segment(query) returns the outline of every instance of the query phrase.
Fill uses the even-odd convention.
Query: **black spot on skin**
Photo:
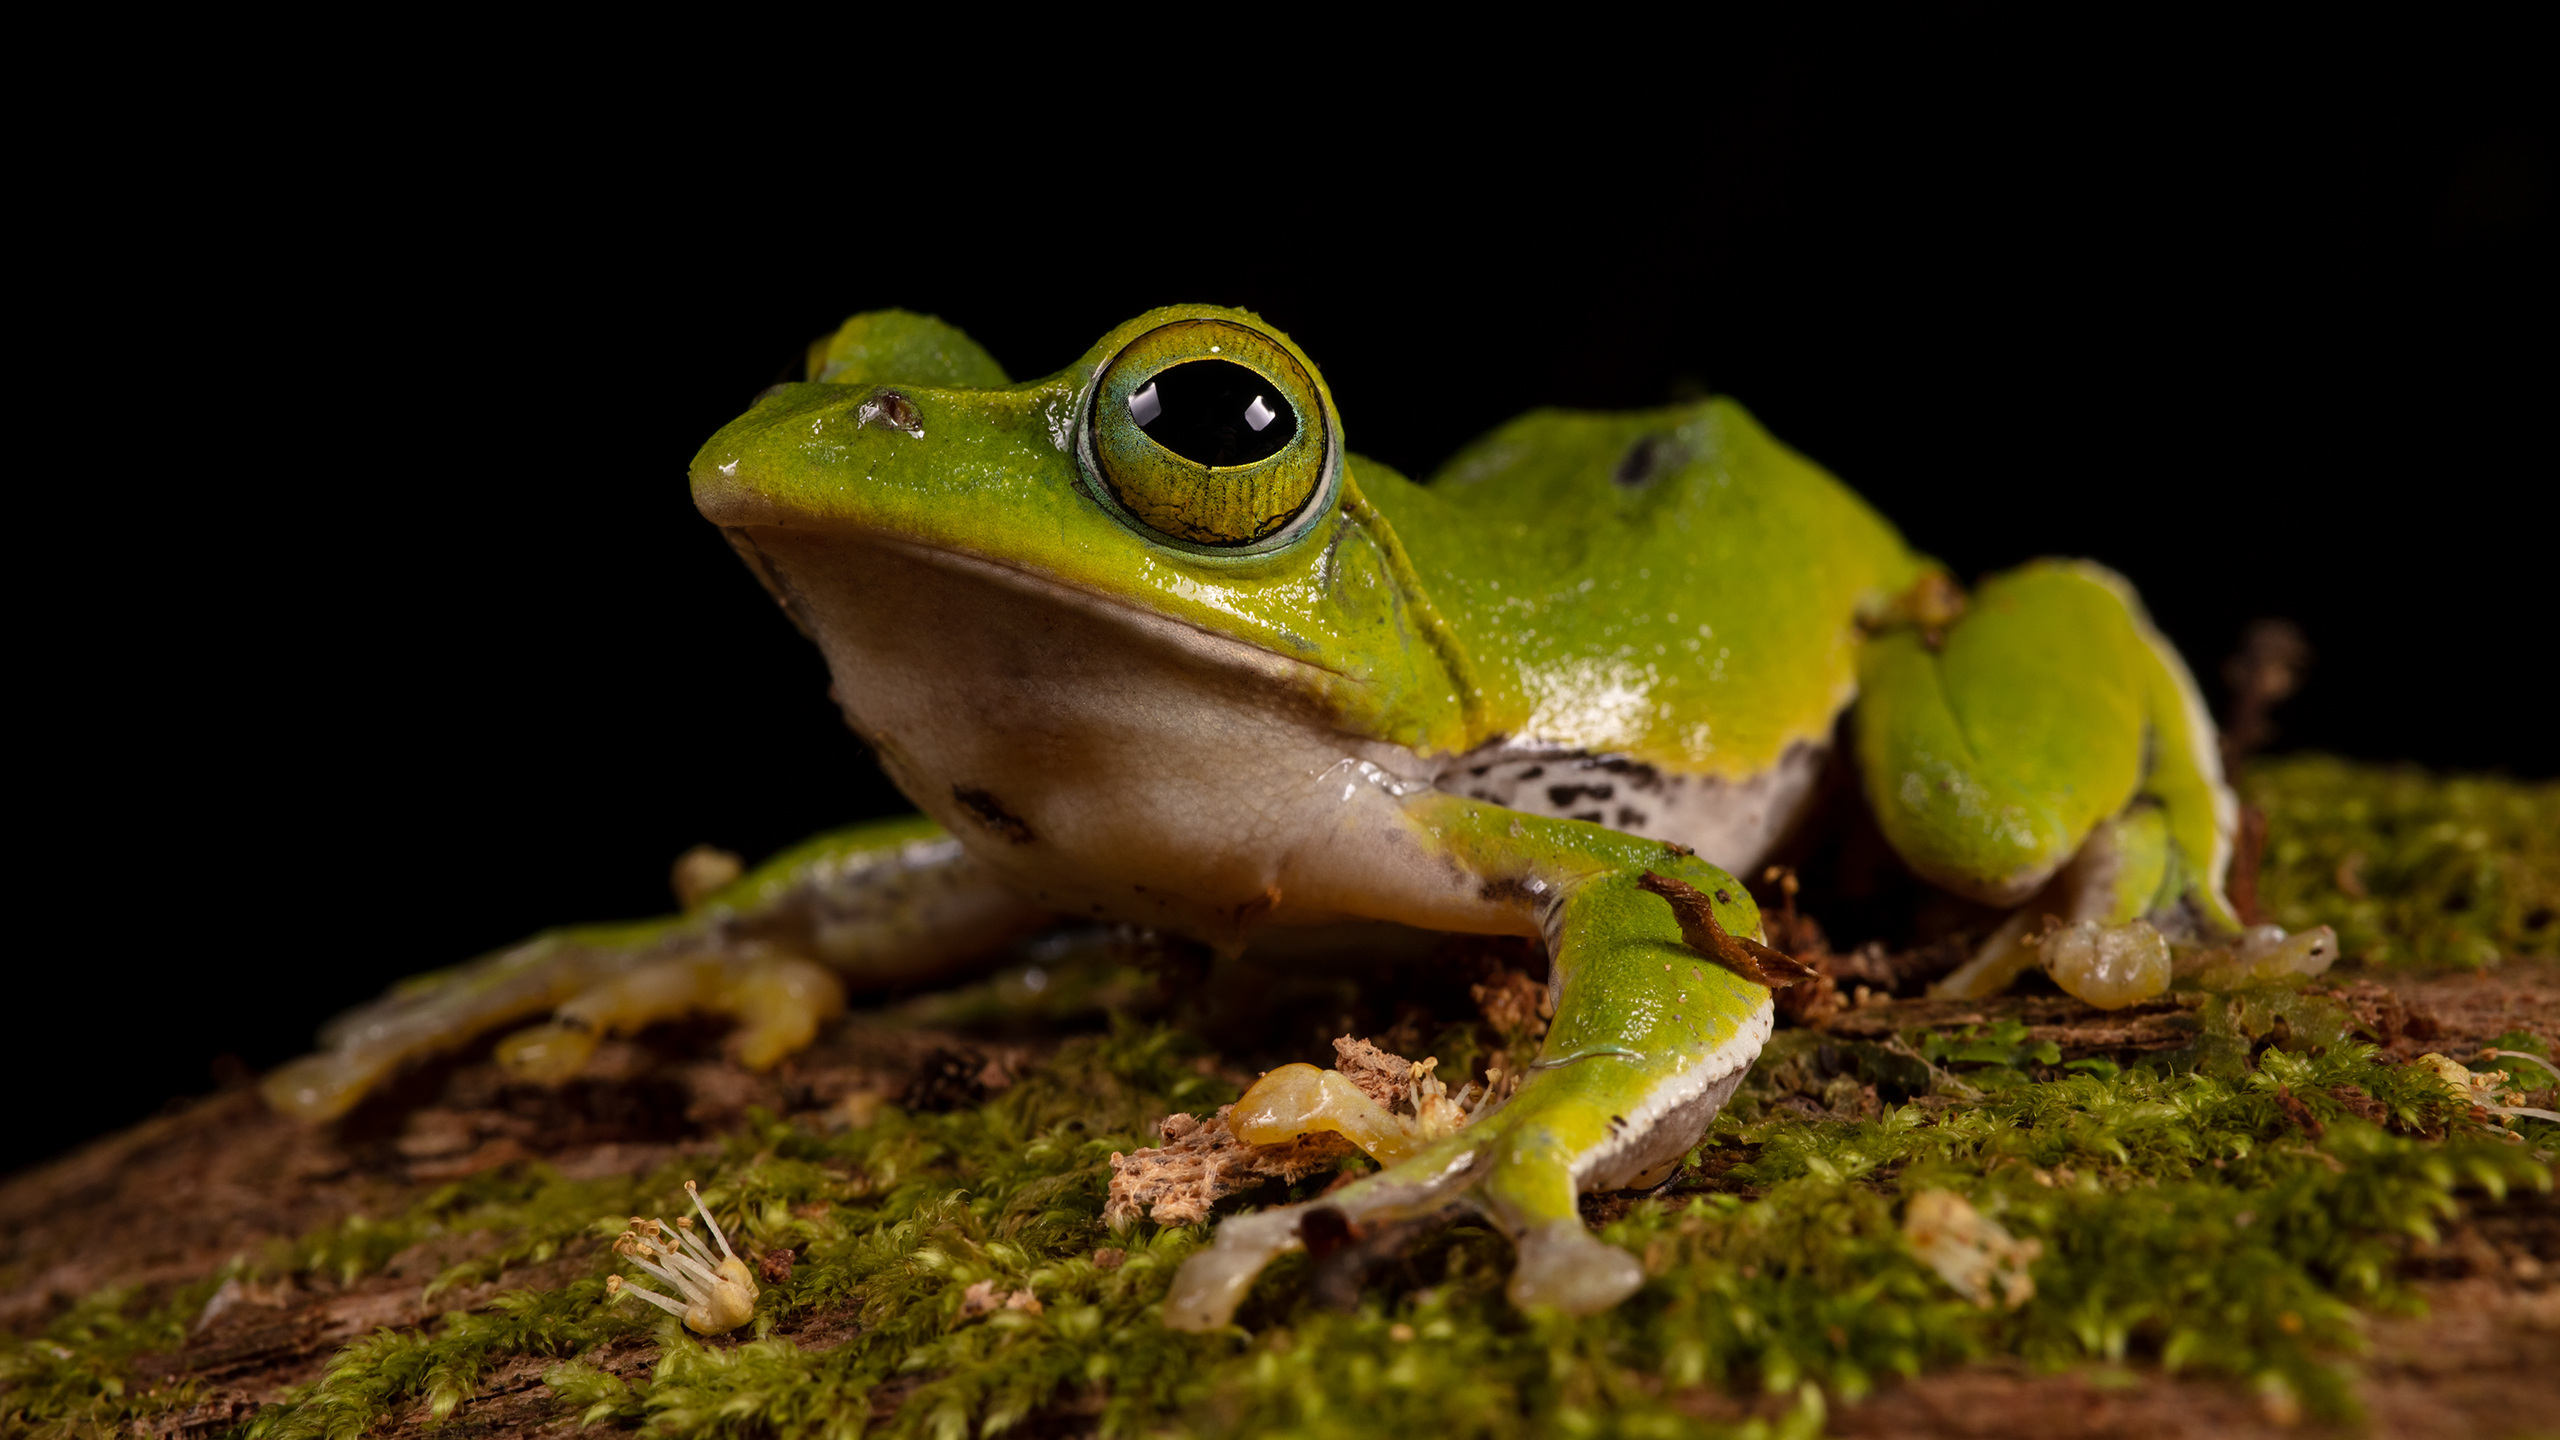
[[[1522,782],[1534,781],[1544,774],[1544,765],[1532,765],[1521,772],[1517,778]]]
[[[1604,815],[1602,811],[1595,810],[1576,814],[1566,817],[1574,820],[1595,823],[1604,823]]]
[[[1551,804],[1561,810],[1583,796],[1605,801],[1613,797],[1614,787],[1607,783],[1584,785],[1563,784],[1548,787],[1546,793]]]
[[[1523,880],[1516,878],[1505,878],[1486,881],[1480,889],[1480,899],[1490,903],[1530,903],[1534,897]]]
[[[1613,1114],[1609,1120],[1609,1125],[1614,1130],[1624,1128],[1627,1123],[1623,1116]]]
[[[1631,806],[1620,806],[1616,816],[1616,829],[1640,829],[1649,822],[1649,816],[1644,812],[1637,810]]]
[[[1715,896],[1718,903],[1728,904],[1732,903],[1730,895],[1725,891],[1720,889],[1715,892]]]
[[[1488,765],[1471,767],[1468,773],[1472,778],[1481,778],[1492,768]]]
[[[1613,482],[1622,487],[1635,488],[1647,484],[1670,466],[1665,462],[1672,459],[1673,446],[1668,436],[1646,435],[1633,442],[1613,472]]]
[[[1009,811],[994,795],[983,789],[953,785],[953,799],[973,817],[994,833],[1015,845],[1033,844],[1037,837],[1024,821]]]

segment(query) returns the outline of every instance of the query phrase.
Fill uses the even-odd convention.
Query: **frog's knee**
[[[1908,628],[1874,638],[1861,657],[1861,698],[1852,725],[1869,803],[1888,840],[1914,869],[1935,884],[1991,903],[2018,904],[2050,880],[2100,821],[2122,810],[2142,783],[2154,706],[2150,676],[2157,663],[2121,590],[2074,566],[2039,564],[1987,582],[1963,618],[1939,637]]]

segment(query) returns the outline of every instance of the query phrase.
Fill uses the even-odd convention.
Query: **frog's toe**
[[[1643,1285],[1644,1271],[1634,1256],[1593,1236],[1577,1215],[1541,1223],[1516,1236],[1517,1258],[1507,1292],[1512,1303],[1521,1309],[1549,1308],[1574,1316],[1594,1314],[1615,1306]]]
[[[514,1078],[544,1084],[559,1084],[579,1075],[602,1039],[592,1024],[580,1019],[558,1019],[515,1032],[499,1040],[494,1053],[495,1061]]]
[[[330,1120],[349,1111],[393,1072],[416,1060],[459,1047],[500,1027],[551,1013],[549,1019],[508,1035],[496,1046],[495,1060],[516,1079],[555,1084],[579,1075],[603,1037],[701,1013],[731,1016],[740,1023],[729,1044],[741,1064],[760,1071],[812,1043],[821,1024],[844,1008],[844,985],[825,967],[792,955],[736,956],[707,951],[658,958],[546,936],[471,966],[407,987],[335,1021],[322,1037],[329,1049],[289,1063],[268,1076],[262,1088],[273,1108],[306,1120]]]
[[[1460,1136],[1434,1143],[1411,1159],[1364,1178],[1321,1199],[1230,1217],[1220,1223],[1210,1247],[1187,1258],[1163,1304],[1162,1317],[1170,1328],[1198,1332],[1228,1325],[1255,1277],[1272,1259],[1305,1247],[1304,1225],[1311,1212],[1328,1211],[1327,1220],[1356,1229],[1433,1214],[1464,1196],[1483,1176],[1482,1140]]]
[[[347,1112],[397,1062],[397,1058],[333,1050],[304,1056],[270,1072],[261,1083],[261,1090],[273,1110],[306,1121],[325,1121]]]
[[[1357,1231],[1440,1212],[1454,1203],[1470,1206],[1514,1240],[1517,1258],[1507,1292],[1514,1305],[1582,1315],[1609,1309],[1639,1288],[1645,1276],[1636,1258],[1590,1234],[1573,1204],[1574,1178],[1569,1167],[1526,1157],[1495,1125],[1486,1125],[1483,1133],[1447,1139],[1410,1159],[1316,1200],[1229,1218],[1220,1224],[1211,1247],[1187,1259],[1164,1303],[1163,1319],[1170,1328],[1203,1332],[1227,1325],[1257,1274],[1278,1256],[1305,1247],[1307,1219],[1320,1210],[1331,1228]],[[1523,1206],[1521,1196],[1537,1191],[1549,1205]]]
[[[636,1033],[652,1024],[702,1013],[731,1016],[741,1022],[728,1047],[744,1067],[761,1072],[812,1043],[821,1024],[844,1009],[844,988],[834,975],[815,963],[789,956],[767,956],[743,961],[709,954],[675,958],[644,965],[586,989],[559,1006],[551,1021],[516,1032],[500,1042],[495,1058],[517,1078],[554,1084],[577,1076],[605,1035]]]
[[[1195,1332],[1213,1331],[1228,1324],[1254,1278],[1272,1259],[1303,1246],[1301,1223],[1311,1204],[1282,1207],[1229,1218],[1219,1225],[1211,1247],[1186,1259],[1162,1306],[1163,1321],[1171,1329]]]

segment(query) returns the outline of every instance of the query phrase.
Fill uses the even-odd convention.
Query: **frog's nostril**
[[[882,425],[903,431],[917,439],[923,436],[923,421],[918,408],[905,396],[893,390],[881,390],[858,406],[854,414],[858,426]]]

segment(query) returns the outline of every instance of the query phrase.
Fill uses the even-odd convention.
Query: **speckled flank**
[[[1620,755],[1594,754],[1525,742],[1503,742],[1459,758],[1436,779],[1440,790],[1530,814],[1596,823],[1621,832],[1685,844],[1711,864],[1740,874],[1758,863],[1796,819],[1812,795],[1828,749],[1801,742],[1789,747],[1774,767],[1738,784],[1715,776],[1674,772]]]

